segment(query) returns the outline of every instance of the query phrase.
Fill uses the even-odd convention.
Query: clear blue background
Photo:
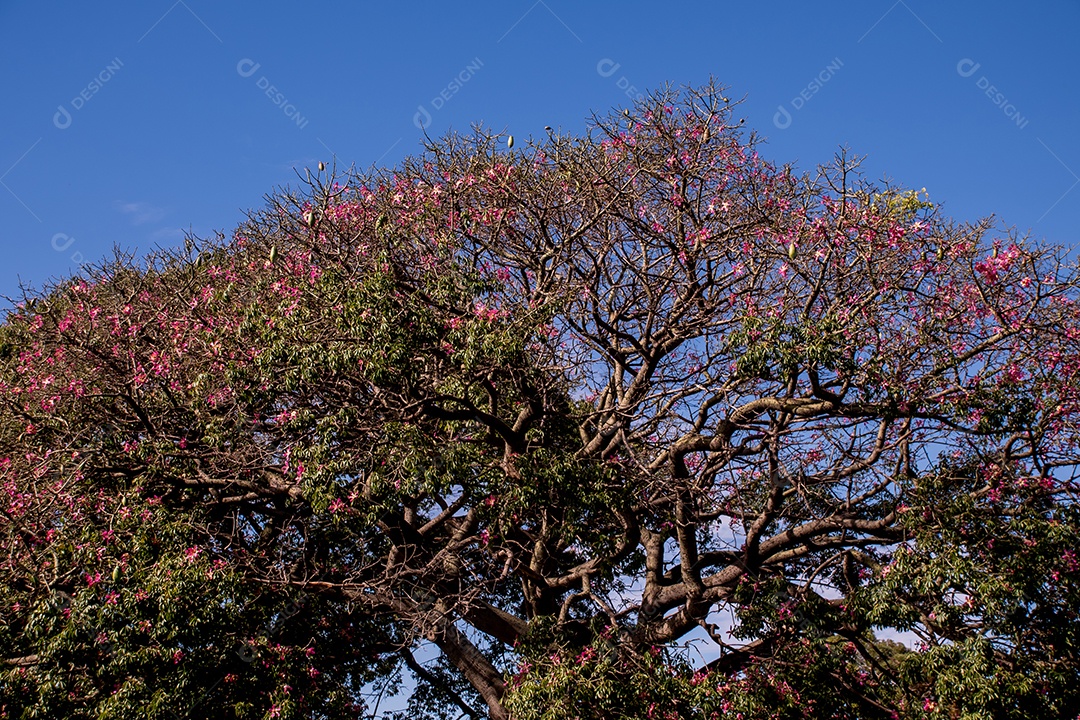
[[[432,136],[478,122],[519,137],[542,136],[545,124],[581,132],[589,113],[627,106],[631,95],[669,83],[698,85],[714,75],[739,99],[748,125],[767,137],[766,156],[810,170],[844,145],[866,158],[868,175],[928,190],[951,216],[970,221],[994,212],[1002,223],[1070,247],[1080,225],[1080,142],[1077,135],[1080,2],[1019,3],[894,0],[828,3],[784,2],[575,2],[559,0],[453,3],[216,3],[205,0],[131,0],[111,3],[0,3],[0,247],[0,295],[18,296],[20,281],[37,287],[110,254],[114,245],[139,251],[181,244],[185,229],[203,236],[231,229],[273,189],[298,182],[294,171],[336,158],[341,166],[393,165],[418,150],[421,133],[412,120],[422,107],[429,115]],[[272,84],[294,109],[293,119],[259,87]],[[984,92],[991,84],[1007,99],[1012,117]],[[249,77],[237,71],[243,59],[260,65]],[[67,128],[54,123],[61,106],[71,117]],[[790,126],[773,122],[782,106],[790,116]]]

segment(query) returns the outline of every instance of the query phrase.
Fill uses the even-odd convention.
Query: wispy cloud
[[[121,213],[130,216],[132,225],[141,225],[159,221],[165,217],[169,211],[165,208],[157,207],[145,202],[123,202],[121,201],[116,203],[117,208]]]

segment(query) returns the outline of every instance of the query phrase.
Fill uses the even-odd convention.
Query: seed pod
[[[509,135],[507,139],[507,147],[508,149],[512,149],[514,144],[514,139],[512,135]]]
[[[277,246],[272,246],[269,253],[269,259],[271,263],[275,262],[278,254]]]
[[[788,256],[790,260],[794,260],[796,256],[796,246],[793,240],[789,245],[787,251]]]
[[[995,244],[992,251],[991,258],[996,258],[998,255],[998,248]]]
[[[710,138],[710,132],[708,126],[706,126],[703,132],[702,137],[702,141],[707,143]]]
[[[628,118],[630,117],[630,113],[629,110],[624,108],[623,112],[624,116]]]
[[[305,225],[309,227],[313,226],[315,217],[314,213],[312,211],[308,211],[303,214],[302,218]]]
[[[120,566],[116,565],[112,572],[112,582],[115,583],[119,581],[120,575]]]
[[[324,162],[320,161],[318,164],[318,170],[321,172],[325,170],[325,166]]]
[[[945,254],[945,250],[944,246],[939,246],[936,257],[939,263],[943,261]]]

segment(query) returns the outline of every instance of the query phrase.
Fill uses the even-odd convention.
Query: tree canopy
[[[1065,249],[994,225],[948,219],[922,192],[869,182],[846,152],[812,174],[769,162],[720,86],[655,92],[632,108],[593,118],[584,135],[557,132],[507,148],[506,136],[482,130],[427,141],[423,152],[391,169],[338,173],[320,168],[299,191],[279,190],[230,237],[201,239],[139,259],[127,254],[24,298],[0,330],[0,718],[370,718],[395,690],[413,694],[405,718],[1057,718],[1080,712],[1080,519],[1076,505],[1080,393],[1080,278]]]

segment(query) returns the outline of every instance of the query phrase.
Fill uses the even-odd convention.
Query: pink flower
[[[499,318],[500,314],[499,310],[495,308],[489,307],[483,302],[479,301],[475,303],[474,309],[474,313],[478,318],[487,322],[493,322]]]
[[[200,547],[195,546],[191,546],[184,550],[184,554],[186,558],[189,562],[194,562],[200,555],[202,551]]]
[[[1014,364],[1010,364],[1005,371],[1008,382],[1013,383],[1019,383],[1023,381],[1025,377],[1024,371]]]

